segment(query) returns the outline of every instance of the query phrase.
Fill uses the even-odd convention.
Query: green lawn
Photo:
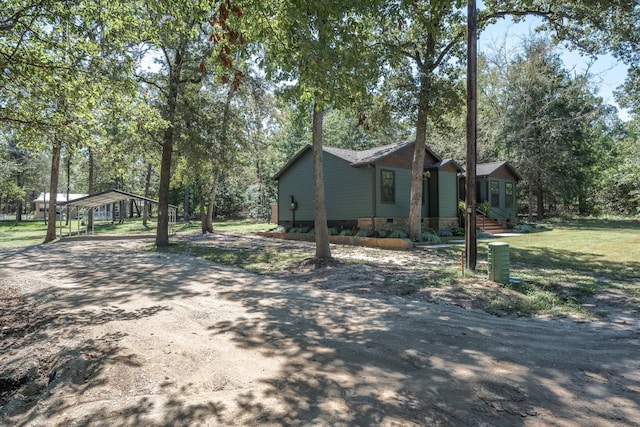
[[[484,302],[487,311],[499,313],[516,313],[524,315],[547,314],[565,315],[572,312],[587,315],[582,303],[600,290],[616,288],[626,294],[630,305],[636,305],[640,300],[640,220],[575,219],[554,224],[553,230],[500,239],[510,245],[510,277],[517,279],[505,286],[523,295],[519,299],[495,297]],[[479,259],[486,260],[488,242],[482,242],[479,246]],[[606,316],[607,312],[599,311],[591,314]]]
[[[42,220],[36,221],[25,221],[17,223],[13,220],[8,220],[6,221],[0,221],[0,247],[33,245],[34,244],[42,243],[46,234],[47,226]],[[74,230],[77,228],[76,221],[73,221]],[[63,227],[68,231],[68,227],[62,222]]]
[[[576,219],[569,222],[564,222],[553,225],[553,230],[544,232],[526,234],[516,237],[512,237],[502,240],[509,243],[512,262],[516,264],[525,264],[533,268],[585,271],[610,279],[631,280],[640,278],[640,220],[618,220]],[[486,243],[481,246],[486,256]]]
[[[9,221],[0,221],[0,247],[33,245],[42,243],[46,235],[47,227],[43,220],[35,221],[25,221],[17,223],[13,220]],[[144,227],[141,220],[136,218],[127,221],[123,224],[115,224],[96,222],[95,229],[95,234],[126,234],[150,232],[154,232],[155,228],[155,223],[149,223],[149,226]],[[77,220],[71,220],[71,231],[74,236],[78,234],[78,229],[84,234],[86,231],[86,226],[79,224]],[[56,227],[58,235],[60,232],[60,226],[62,226],[62,232],[64,236],[68,236],[69,232],[69,226],[63,221],[58,221]]]
[[[25,221],[18,223],[12,221],[0,221],[0,247],[33,245],[43,243],[47,227],[44,221]],[[112,224],[108,222],[96,222],[94,229],[95,235],[106,234],[138,234],[145,233],[154,234],[156,227],[155,218],[148,221],[147,227],[143,225],[140,218],[127,219],[123,224]],[[218,221],[214,222],[214,231],[227,231],[242,234],[247,234],[272,228],[273,224],[257,223],[251,220],[237,219]],[[177,233],[188,232],[200,231],[200,223],[196,221],[181,221],[176,224]],[[73,219],[71,225],[72,234],[76,236],[78,229],[78,222]],[[67,236],[70,227],[62,222],[62,233]],[[81,225],[80,230],[85,233],[86,227]]]

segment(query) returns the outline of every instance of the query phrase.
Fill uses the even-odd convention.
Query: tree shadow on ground
[[[54,388],[61,383],[75,393],[105,384],[98,380],[108,365],[131,363],[131,352],[118,344],[121,339],[116,332],[100,337],[84,336],[86,327],[112,323],[141,321],[172,309],[164,301],[212,296],[208,289],[194,291],[190,284],[199,279],[197,271],[192,271],[187,263],[174,262],[171,256],[143,252],[131,247],[131,240],[119,237],[117,250],[101,250],[99,242],[105,239],[70,239],[47,245],[2,249],[0,260],[0,286],[19,290],[20,295],[16,302],[0,301],[0,389],[0,413],[25,414],[41,399],[51,402],[55,399]],[[154,303],[134,309],[124,309],[120,306],[141,296],[149,297]],[[65,406],[56,404],[62,412]]]
[[[578,218],[563,223],[563,226],[580,229],[592,229],[596,230],[607,229],[633,229],[637,230],[640,229],[640,220],[622,219],[618,220],[591,218]]]
[[[276,425],[374,425],[398,423],[402,425],[525,425],[530,417],[546,416],[545,420],[574,420],[583,416],[591,422],[631,422],[639,412],[640,406],[634,391],[640,384],[637,377],[594,385],[585,372],[597,372],[598,378],[612,378],[625,371],[634,358],[632,348],[637,349],[637,333],[605,333],[592,336],[584,331],[568,337],[566,329],[545,322],[497,319],[478,312],[468,313],[454,308],[405,301],[397,303],[371,296],[361,298],[338,292],[309,297],[277,288],[270,290],[260,286],[252,290],[224,293],[225,297],[245,304],[248,311],[262,314],[262,318],[214,324],[211,328],[213,334],[231,334],[238,346],[259,351],[263,356],[286,355],[279,377],[262,380],[268,385],[267,395],[286,402],[279,411],[264,407],[256,396],[244,396],[244,404],[252,419]],[[616,401],[625,403],[625,410],[617,409]],[[598,402],[600,413],[593,413],[594,402]],[[599,362],[594,362],[595,348]]]
[[[320,280],[312,281],[306,276],[262,277],[181,256],[130,251],[124,242],[121,250],[103,254],[89,245],[62,244],[53,251],[35,248],[0,262],[0,269],[23,265],[40,270],[43,280],[55,278],[57,286],[42,286],[27,297],[47,305],[49,311],[37,315],[23,345],[32,339],[47,343],[55,340],[47,328],[56,321],[54,313],[60,313],[70,325],[65,334],[80,334],[84,323],[142,320],[167,311],[168,300],[186,303],[195,298],[217,299],[241,305],[247,315],[231,320],[209,321],[209,335],[230,340],[238,348],[252,351],[257,359],[273,358],[279,365],[276,375],[256,375],[257,390],[234,390],[236,410],[213,398],[205,402],[191,402],[184,385],[179,392],[167,392],[159,404],[146,397],[131,396],[131,403],[113,412],[105,402],[95,402],[93,411],[73,425],[269,425],[292,426],[315,425],[464,425],[523,426],[528,424],[631,425],[640,418],[639,333],[632,330],[596,329],[589,326],[551,321],[495,318],[482,312],[375,293],[365,294],[350,292],[336,274],[319,274]],[[119,343],[121,336],[88,340],[59,354],[57,366],[69,373],[72,390],[79,393],[104,382],[104,370],[109,364],[138,363]],[[55,393],[45,398],[51,420],[59,419],[70,406]],[[117,306],[143,295],[158,303],[136,310],[122,311]],[[2,345],[9,350],[19,350],[3,337]],[[18,336],[17,331],[9,331],[8,340]],[[190,285],[205,280],[208,287]],[[102,305],[105,309],[88,308]]]
[[[606,259],[603,255],[583,252],[577,253],[571,251],[563,250],[551,249],[543,247],[535,247],[530,249],[510,248],[510,254],[511,258],[514,262],[533,267],[545,268],[561,270],[571,269],[575,271],[589,273],[604,277],[608,279],[631,280],[640,280],[640,260],[627,262],[612,262]]]

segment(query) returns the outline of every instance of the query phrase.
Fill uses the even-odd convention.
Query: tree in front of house
[[[234,2],[222,2],[219,11],[220,35],[219,40],[232,42],[238,33],[260,48],[256,54],[267,71],[267,77],[281,83],[281,94],[310,113],[312,117],[313,176],[316,249],[315,259],[320,260],[331,258],[324,195],[323,163],[322,154],[324,113],[327,108],[350,104],[365,94],[369,85],[376,83],[380,57],[376,54],[374,33],[371,21],[376,11],[371,2],[358,0],[326,2],[276,2],[254,0],[240,1]],[[229,45],[223,43],[219,54],[224,54],[224,48]]]
[[[407,106],[415,121],[415,145],[413,158],[409,212],[409,238],[416,241],[422,239],[422,187],[426,149],[426,141],[429,128],[448,112],[453,110],[458,111],[463,103],[460,75],[460,58],[464,58],[464,39],[466,27],[466,17],[463,7],[466,1],[442,1],[408,2],[403,1],[391,2],[388,12],[383,17],[382,41],[387,48],[387,54],[393,67],[406,74],[395,77],[402,83],[398,87],[410,88],[405,91],[412,102]]]

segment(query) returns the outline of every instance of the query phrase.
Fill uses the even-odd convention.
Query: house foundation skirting
[[[394,230],[399,229],[404,230],[408,229],[408,218],[402,217],[367,217],[363,218],[358,218],[358,223],[357,227],[360,229],[387,230]],[[422,229],[432,229],[437,231],[450,230],[459,226],[457,217],[447,218],[434,217],[436,218],[422,218]]]

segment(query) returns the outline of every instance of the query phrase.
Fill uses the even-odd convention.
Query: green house
[[[391,229],[406,229],[408,224],[411,180],[411,168],[414,150],[414,140],[360,151],[329,147],[323,147],[323,167],[326,211],[328,226],[340,229],[350,228]],[[423,199],[422,216],[423,228],[432,228],[437,230],[450,229],[458,226],[457,202],[458,198],[458,174],[462,169],[452,160],[442,159],[427,147],[423,170]],[[313,226],[314,221],[312,163],[312,150],[310,144],[299,151],[276,175],[278,190],[277,216],[279,225],[290,227]]]

